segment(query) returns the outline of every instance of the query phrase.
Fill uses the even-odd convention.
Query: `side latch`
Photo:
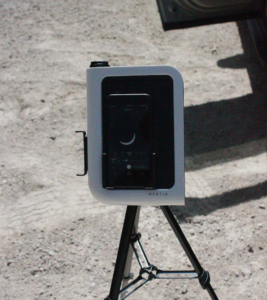
[[[85,176],[87,174],[88,170],[88,161],[87,144],[87,136],[85,131],[74,131],[77,133],[83,133],[84,150],[84,173],[82,174],[76,174],[76,176]]]

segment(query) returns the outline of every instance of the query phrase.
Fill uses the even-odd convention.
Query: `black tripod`
[[[141,235],[137,231],[140,210],[140,206],[128,206],[126,212],[118,253],[109,295],[105,300],[120,300],[124,299],[148,282],[154,279],[198,279],[202,288],[207,290],[212,300],[218,300],[218,299],[210,283],[210,277],[208,272],[203,269],[190,246],[179,225],[173,214],[168,206],[160,206],[165,216],[194,268],[194,271],[163,271],[150,264],[150,263],[145,253],[140,241]],[[140,272],[136,279],[132,280],[132,276],[130,271],[133,253],[134,253],[140,266]],[[137,244],[142,256],[142,260],[135,246]],[[128,284],[131,279],[132,281]]]

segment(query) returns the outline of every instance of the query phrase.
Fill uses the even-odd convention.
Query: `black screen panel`
[[[151,126],[150,125],[151,138],[150,147],[153,147],[148,151],[155,153],[154,164],[150,160],[150,163],[154,169],[150,169],[152,173],[153,188],[160,189],[170,189],[174,184],[175,180],[174,147],[174,120],[173,85],[173,81],[171,77],[167,75],[158,75],[154,76],[142,76],[106,77],[102,82],[102,101],[103,131],[105,127],[105,116],[107,114],[106,109],[108,105],[108,100],[110,95],[131,94],[144,94],[149,95],[151,103],[150,110]],[[106,153],[109,147],[107,140],[103,137],[103,153]],[[103,185],[107,186],[107,178],[103,180]],[[133,137],[125,137],[126,143],[128,138],[130,142]],[[139,108],[140,119],[143,113]],[[104,137],[106,133],[102,132]],[[102,163],[105,164],[106,160]]]

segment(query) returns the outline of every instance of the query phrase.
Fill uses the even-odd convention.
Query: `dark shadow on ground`
[[[235,146],[239,146],[266,137],[266,109],[267,87],[267,70],[261,63],[258,58],[246,24],[246,22],[237,22],[238,27],[244,51],[244,54],[217,61],[219,67],[226,68],[247,68],[253,93],[239,98],[223,100],[185,108],[185,157],[192,156],[222,149],[226,149]],[[265,151],[265,147],[257,147],[253,155],[257,155]],[[216,164],[216,161],[210,161],[210,165]],[[208,160],[210,156],[206,155],[204,159]],[[230,159],[234,160],[238,158],[234,156]],[[248,156],[253,154],[249,151]],[[187,171],[192,170],[190,166]]]
[[[265,123],[266,112],[265,114],[265,99],[263,95],[259,93],[255,93],[253,94],[234,99],[223,100],[218,102],[208,103],[199,106],[185,107],[185,155],[190,156],[229,147],[236,146],[263,138],[266,134]]]
[[[267,181],[253,186],[226,192],[220,195],[217,195],[205,198],[186,198],[186,205],[177,207],[173,205],[172,210],[179,220],[183,221],[188,218],[193,217],[197,215],[206,215],[216,210],[223,208],[234,206],[247,201],[259,199],[267,195]]]
[[[267,88],[267,69],[263,66],[258,58],[247,27],[246,22],[237,22],[238,27],[244,52],[244,54],[218,61],[218,66],[225,68],[246,68],[250,79],[253,93],[234,99],[229,99],[185,108],[185,155],[187,159],[203,153],[204,161],[202,167],[208,164],[211,165],[218,163],[216,160],[209,162],[209,152],[229,148],[235,146],[241,147],[247,143],[259,140],[263,141],[266,136],[266,110]],[[198,215],[206,215],[218,209],[235,205],[244,202],[257,199],[267,195],[267,181],[257,185],[227,192],[223,194],[214,196],[207,198],[186,198],[186,205],[183,207],[173,207],[176,216],[181,220]],[[264,146],[252,148],[248,151],[247,156],[257,155],[267,150]],[[195,168],[194,163],[185,168],[189,171],[201,168],[201,164]],[[237,153],[231,157],[231,160],[240,159],[240,153]],[[230,161],[226,157],[225,161]],[[221,151],[222,155],[225,151]]]

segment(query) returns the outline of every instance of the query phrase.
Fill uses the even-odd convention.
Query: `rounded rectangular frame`
[[[183,94],[184,90],[182,77],[178,70],[170,66],[137,66],[133,67],[96,67],[87,69],[87,118],[88,156],[88,179],[90,191],[95,198],[101,202],[107,204],[130,205],[184,205],[185,188],[184,165],[184,133]],[[149,76],[151,75],[167,75],[171,77],[173,81],[173,99],[174,129],[174,146],[175,182],[171,189],[155,189],[149,190],[143,189],[137,190],[125,189],[127,190],[117,189],[110,190],[103,188],[102,181],[102,82],[106,77],[123,76]]]

